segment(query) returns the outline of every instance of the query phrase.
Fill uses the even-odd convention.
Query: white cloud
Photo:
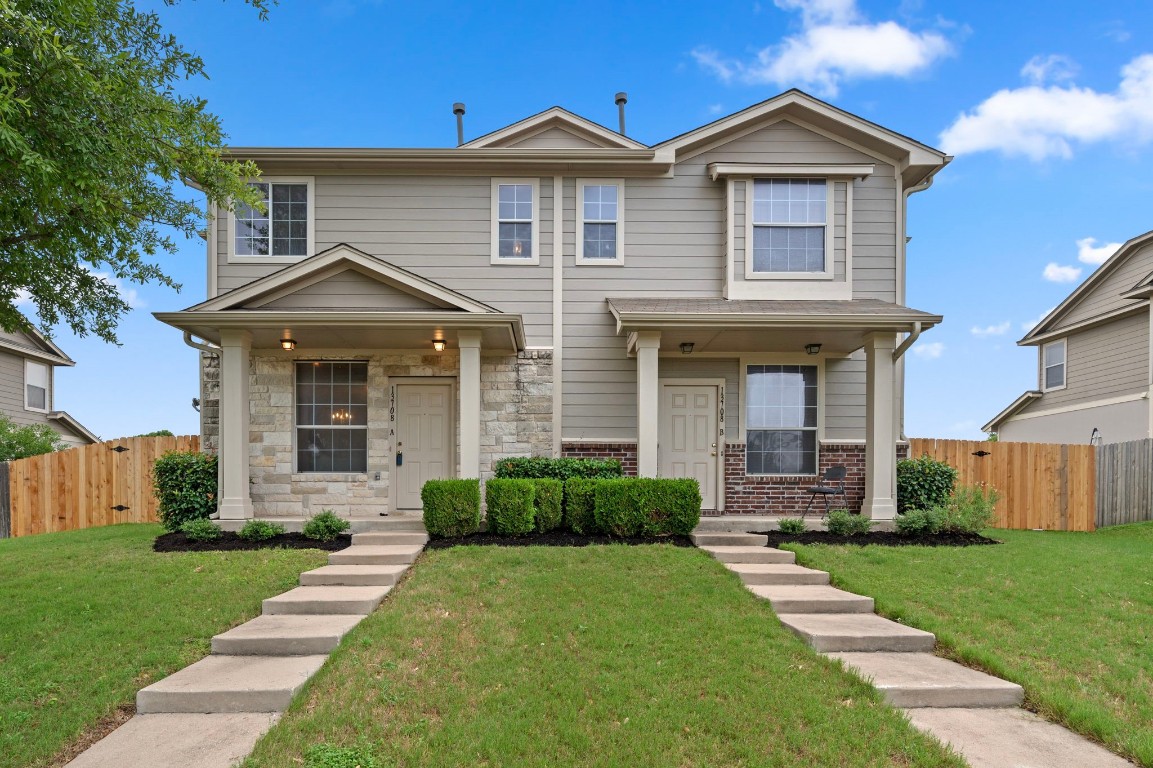
[[[1078,248],[1078,260],[1085,264],[1100,265],[1110,257],[1121,247],[1122,243],[1105,243],[1096,246],[1096,238],[1088,237],[1075,241]]]
[[[1023,155],[1035,161],[1051,157],[1071,158],[1074,146],[1117,140],[1143,144],[1153,138],[1153,54],[1145,54],[1134,59],[1122,68],[1120,82],[1115,92],[1101,92],[1071,84],[1046,86],[1038,83],[1014,89],[1001,89],[969,112],[961,114],[941,135],[940,142],[950,155],[997,150],[1006,155]]]
[[[707,109],[708,115],[720,115],[724,110],[723,105],[719,103],[708,105]]]
[[[1082,271],[1081,267],[1060,265],[1054,262],[1050,262],[1045,267],[1042,274],[1043,278],[1047,281],[1058,283],[1069,283],[1076,282],[1080,277]]]
[[[928,342],[921,344],[915,345],[911,348],[915,354],[924,359],[937,359],[941,357],[945,349],[945,345],[941,342]]]
[[[951,52],[953,46],[937,32],[915,32],[893,21],[870,23],[857,10],[855,0],[774,0],[777,7],[787,11],[800,11],[803,30],[757,52],[752,60],[746,62],[725,58],[712,49],[701,47],[691,52],[698,64],[724,82],[736,80],[751,84],[773,83],[779,86],[801,86],[826,96],[836,95],[842,83],[847,80],[886,77],[908,77],[918,73]]]
[[[17,308],[27,308],[32,306],[32,300],[31,293],[24,289],[17,289],[14,303]]]
[[[982,327],[975,326],[971,328],[971,333],[975,336],[983,338],[993,336],[1001,336],[1006,334],[1009,330],[1011,326],[1011,322],[1007,320],[999,324]]]
[[[1029,332],[1034,328],[1051,313],[1055,307],[1043,312],[1031,321],[1022,322],[1020,326],[1022,331],[1027,334]]]
[[[1035,85],[1042,85],[1048,82],[1062,82],[1072,80],[1078,72],[1079,66],[1069,57],[1057,54],[1051,54],[1046,56],[1036,55],[1023,66],[1020,75]]]

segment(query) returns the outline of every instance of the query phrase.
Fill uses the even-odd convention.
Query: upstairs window
[[[238,204],[233,216],[232,256],[247,257],[295,260],[308,256],[311,251],[312,234],[311,227],[312,194],[310,180],[264,181],[251,184],[262,196],[263,209]]]
[[[752,214],[753,234],[751,274],[788,274],[825,273],[828,269],[826,260],[828,199],[829,186],[825,179],[795,178],[756,179],[753,184]]]
[[[1066,386],[1066,365],[1067,349],[1066,340],[1062,339],[1043,345],[1042,350],[1043,361],[1042,370],[1042,387],[1043,391],[1062,389]]]
[[[745,378],[746,422],[746,473],[752,475],[816,475],[818,462],[818,393],[819,379],[817,366],[795,365],[747,365]]]
[[[30,361],[25,361],[25,409],[45,412],[50,409],[49,388],[50,370],[48,365]]]
[[[612,181],[578,181],[578,210],[581,218],[577,230],[577,264],[623,264],[623,241],[622,222],[623,218],[622,181]]]
[[[497,263],[521,263],[534,264],[539,263],[537,210],[538,206],[538,188],[536,180],[493,180],[493,247],[492,262]]]

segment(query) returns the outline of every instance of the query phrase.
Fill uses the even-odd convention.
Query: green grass
[[[601,546],[577,549],[472,547],[428,552],[377,612],[353,631],[277,726],[261,740],[245,768],[376,766],[516,766],[963,766],[961,761],[912,728],[869,687],[807,649],[778,623],[768,605],[743,589],[737,578],[701,551],[663,546]]]
[[[210,637],[259,613],[260,600],[294,586],[301,571],[324,563],[327,555],[317,550],[264,550],[255,552],[156,554],[151,551],[152,540],[162,531],[157,525],[124,525],[0,541],[0,767],[9,768],[51,765],[58,754],[125,705],[132,706],[136,690],[208,654]]]
[[[939,645],[951,657],[1021,684],[1026,690],[1026,706],[1123,754],[1153,768],[1153,523],[1108,528],[1091,534],[997,530],[988,534],[1005,542],[998,546],[960,548],[813,546],[787,545],[804,565],[829,571],[839,586],[874,597],[880,613],[937,634]]]

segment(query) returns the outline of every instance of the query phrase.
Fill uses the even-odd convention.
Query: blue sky
[[[205,59],[211,80],[191,83],[188,90],[206,97],[236,145],[370,146],[450,146],[456,140],[451,103],[467,102],[466,133],[471,138],[556,104],[608,125],[615,124],[614,92],[628,91],[628,133],[651,144],[797,86],[852,112],[957,155],[930,191],[910,198],[908,304],[945,315],[946,324],[927,333],[909,356],[906,429],[912,437],[980,437],[979,426],[1035,382],[1035,352],[1013,343],[1082,280],[1113,245],[1153,228],[1150,203],[1153,186],[1153,5],[1146,2],[1055,2],[782,0],[694,3],[407,3],[366,0],[282,0],[264,23],[240,1],[187,0],[172,9],[155,2],[170,32]],[[189,241],[162,264],[184,287],[180,294],[153,286],[125,286],[137,308],[122,324],[120,348],[58,330],[57,340],[79,363],[58,373],[56,403],[106,439],[161,428],[192,434],[199,426],[189,401],[197,394],[196,357],[174,330],[155,322],[149,313],[183,308],[205,298],[204,245]]]

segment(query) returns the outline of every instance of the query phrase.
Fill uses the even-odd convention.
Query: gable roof
[[[1084,299],[1143,246],[1153,242],[1153,230],[1128,240],[1120,248],[1023,337],[1017,343],[1024,346],[1037,344],[1052,336],[1055,324]],[[1139,299],[1147,296],[1141,289],[1150,281],[1151,275],[1142,280],[1128,292],[1121,294],[1125,298]],[[1143,305],[1135,304],[1131,306],[1123,308],[1124,313],[1133,311]]]
[[[21,334],[27,339],[27,344],[0,335],[0,348],[31,358],[57,366],[74,366],[75,362],[64,351],[28,322],[26,328],[16,329],[16,333]]]
[[[981,428],[982,431],[988,433],[996,432],[1001,424],[1036,399],[1042,397],[1043,393],[1038,390],[1030,390],[1025,392],[983,426]]]
[[[560,128],[578,137],[591,142],[601,148],[628,149],[647,149],[645,145],[597,123],[586,119],[559,106],[556,106],[462,144],[460,149],[491,148],[505,147],[553,128]]]
[[[188,312],[206,312],[242,309],[257,309],[263,305],[347,270],[351,269],[391,287],[419,298],[438,308],[474,313],[498,313],[496,309],[427,279],[342,243],[227,293],[188,308]]]

